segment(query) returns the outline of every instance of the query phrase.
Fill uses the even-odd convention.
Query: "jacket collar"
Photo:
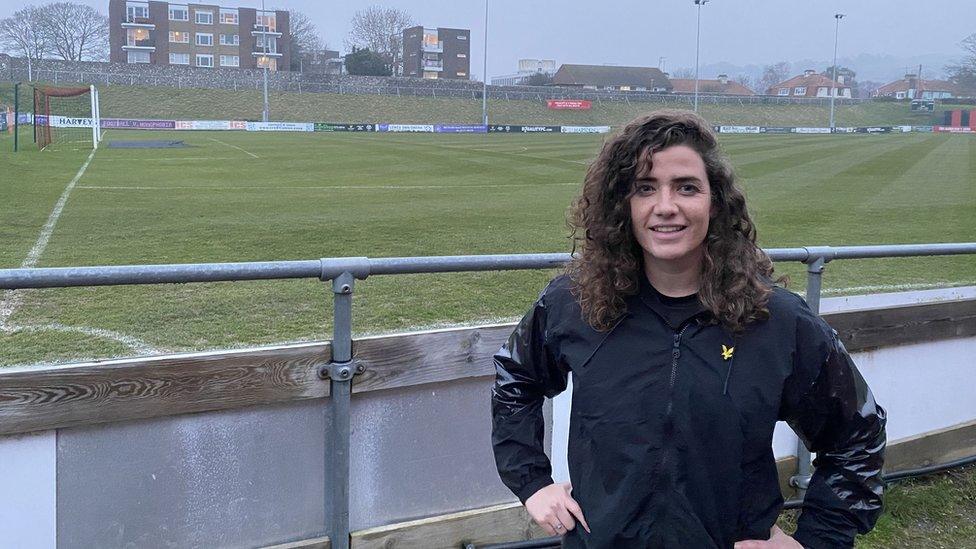
[[[667,314],[669,307],[663,300],[669,299],[660,293],[649,281],[642,269],[638,276],[639,280],[639,285],[638,296],[641,302],[659,316],[668,324],[669,315]],[[671,326],[675,329],[692,319],[708,311],[696,298],[694,307],[689,307],[687,313],[681,321],[678,326]]]

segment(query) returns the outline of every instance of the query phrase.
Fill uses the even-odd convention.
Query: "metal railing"
[[[561,267],[572,258],[568,253],[386,258],[355,257],[292,261],[46,268],[0,270],[0,290],[64,287],[314,278],[331,283],[333,298],[333,320],[332,357],[328,363],[318,367],[319,378],[329,380],[333,427],[328,434],[334,446],[333,452],[326,456],[326,496],[335,515],[329,533],[333,549],[349,549],[349,529],[350,407],[352,379],[366,370],[352,357],[352,300],[356,281],[379,275],[542,269]],[[766,251],[773,261],[799,261],[807,266],[806,300],[812,310],[819,315],[822,275],[827,263],[832,260],[976,254],[976,242],[969,243],[857,246],[820,246],[771,249]],[[797,449],[798,470],[791,482],[802,498],[813,470],[809,452],[800,442]]]

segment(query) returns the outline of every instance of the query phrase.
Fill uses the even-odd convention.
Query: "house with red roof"
[[[729,80],[728,76],[724,74],[720,74],[716,79],[698,79],[698,90],[700,94],[717,95],[748,96],[757,95],[751,89],[737,82]],[[673,86],[672,93],[680,93],[682,94],[695,92],[695,79],[681,79],[671,78],[670,81]]]
[[[852,90],[850,86],[845,84],[843,75],[838,75],[837,83],[828,77],[818,73],[811,69],[807,69],[804,73],[774,85],[765,91],[769,95],[796,97],[830,97],[830,90],[834,88],[835,97],[852,98]]]
[[[918,78],[916,74],[906,74],[904,78],[885,84],[872,93],[872,97],[892,97],[896,99],[937,99],[959,97],[959,93],[956,86],[948,81],[940,80],[927,80]]]

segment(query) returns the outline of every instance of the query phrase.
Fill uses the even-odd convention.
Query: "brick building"
[[[470,79],[470,29],[438,28],[426,28],[421,26],[407,28],[402,31],[403,39],[403,76],[416,77],[431,79]]]
[[[289,15],[287,11],[263,11],[252,8],[229,8],[206,4],[179,4],[149,0],[110,0],[109,9],[110,33],[110,61],[120,63],[137,63],[163,65],[179,65],[210,68],[217,67],[257,68],[266,66],[272,70],[288,70],[290,65]]]
[[[838,72],[838,79],[837,83],[827,76],[817,73],[813,69],[808,69],[802,74],[776,84],[767,89],[765,94],[772,95],[794,97],[829,97],[833,88],[835,97],[852,98],[852,89],[849,84],[845,82],[844,76]]]

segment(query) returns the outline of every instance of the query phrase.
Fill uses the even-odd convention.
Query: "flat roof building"
[[[210,68],[258,68],[267,66],[270,70],[288,70],[290,65],[289,26],[289,15],[287,11],[263,11],[252,8],[229,8],[208,4],[180,4],[157,1],[135,0],[110,0],[109,10],[110,32],[110,61],[118,63],[177,65]]]
[[[403,76],[431,79],[470,79],[470,30],[449,28],[426,28],[421,25],[403,29]]]

